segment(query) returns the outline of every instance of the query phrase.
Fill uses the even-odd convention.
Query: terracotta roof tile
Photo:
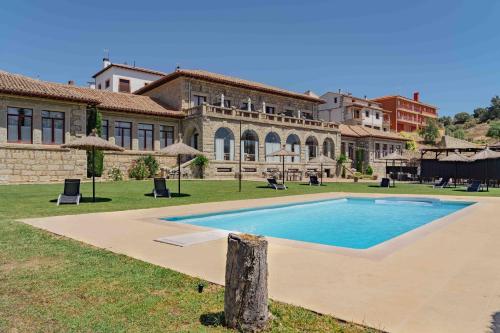
[[[136,91],[135,94],[141,94],[181,76],[188,77],[220,83],[265,92],[267,93],[283,95],[289,97],[297,98],[314,102],[324,103],[323,99],[306,94],[294,92],[260,83],[211,72],[200,70],[179,69],[159,79]]]
[[[394,132],[387,132],[370,128],[364,126],[356,125],[352,125],[340,124],[339,126],[341,133],[341,135],[353,137],[374,137],[384,139],[405,141],[409,141],[399,134]]]
[[[174,110],[154,99],[148,96],[137,95],[99,90],[56,83],[43,81],[34,79],[24,76],[0,71],[0,93],[25,96],[38,97],[92,104],[96,104],[99,109],[120,111],[134,113],[173,117],[184,117],[184,113],[180,111]]]

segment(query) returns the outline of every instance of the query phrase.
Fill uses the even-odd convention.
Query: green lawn
[[[182,188],[183,196],[156,200],[146,194],[151,191],[151,180],[96,184],[99,202],[92,204],[85,201],[79,206],[65,206],[57,207],[53,201],[62,188],[62,184],[50,185],[30,185],[0,186],[0,332],[9,331],[25,332],[30,331],[50,332],[55,331],[96,331],[100,332],[135,331],[226,331],[219,323],[223,306],[223,288],[182,274],[51,234],[14,221],[17,218],[131,209],[225,200],[231,200],[334,191],[364,193],[368,192],[466,195],[466,192],[451,189],[437,190],[425,185],[397,184],[397,188],[381,189],[366,183],[330,183],[321,187],[312,187],[290,182],[288,191],[276,191],[264,188],[264,182],[243,182],[243,191],[239,194],[236,181],[185,181]],[[322,316],[303,309],[271,301],[271,309],[274,319],[269,330],[274,332],[305,331],[361,332],[366,330],[356,326],[339,322],[328,316]],[[84,183],[81,190],[87,197],[91,192],[91,184]],[[204,293],[198,294],[196,288],[199,282],[207,284]],[[500,196],[500,190],[495,189],[487,193],[473,194]],[[169,186],[175,188],[173,181]]]

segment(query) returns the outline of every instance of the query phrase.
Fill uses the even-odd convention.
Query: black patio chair
[[[467,192],[478,192],[483,190],[483,187],[480,180],[472,180],[471,184],[467,186]]]
[[[154,178],[154,185],[153,194],[155,198],[160,197],[166,197],[170,198],[172,196],[171,195],[170,191],[166,185],[166,179],[164,178]]]
[[[288,188],[283,184],[279,184],[275,178],[267,178],[268,183],[269,187],[270,187],[276,190],[285,190]]]
[[[74,204],[79,205],[81,197],[80,188],[81,179],[65,179],[64,184],[64,190],[62,194],[60,194],[57,200],[57,205],[64,204]]]
[[[380,187],[382,187],[389,188],[390,186],[390,179],[388,178],[382,178],[380,183]]]
[[[317,176],[315,175],[311,175],[309,178],[309,184],[310,186],[314,185],[315,186],[319,186],[320,184],[320,183]]]

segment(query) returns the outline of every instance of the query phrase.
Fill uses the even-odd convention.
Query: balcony
[[[202,116],[209,116],[221,118],[253,121],[268,124],[280,125],[298,127],[304,127],[320,129],[339,129],[339,125],[335,123],[318,120],[309,119],[273,114],[268,114],[260,112],[243,110],[235,108],[228,108],[206,104],[197,106],[187,109],[186,112],[188,117]]]

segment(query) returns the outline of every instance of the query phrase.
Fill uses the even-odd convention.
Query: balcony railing
[[[186,110],[187,116],[209,115],[244,119],[276,123],[287,125],[305,126],[325,128],[338,129],[338,124],[319,120],[308,119],[274,114],[269,114],[261,112],[244,110],[233,108],[228,108],[206,104],[196,106]]]

